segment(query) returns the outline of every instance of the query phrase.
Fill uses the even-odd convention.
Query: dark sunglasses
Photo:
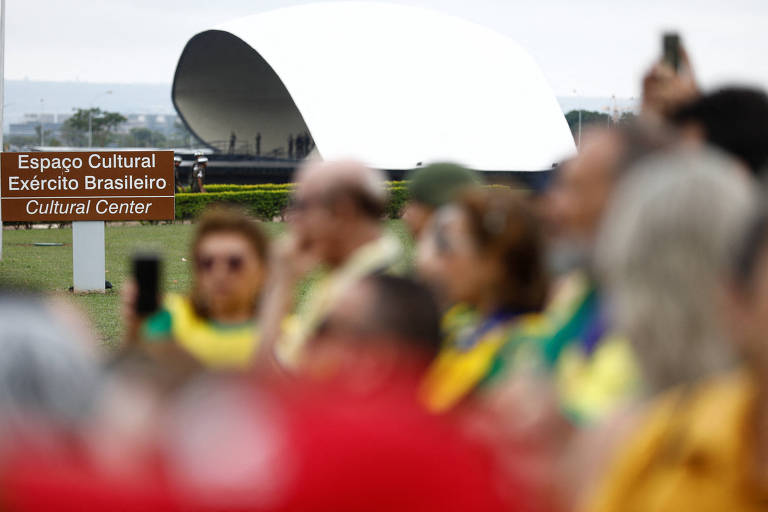
[[[244,265],[244,260],[242,256],[236,255],[227,256],[218,258],[210,256],[199,257],[197,260],[197,267],[199,271],[208,273],[212,271],[219,261],[224,263],[225,267],[229,273],[237,273],[241,271]]]

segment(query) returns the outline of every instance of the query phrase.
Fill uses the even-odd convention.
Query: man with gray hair
[[[644,401],[604,431],[587,456],[594,467],[597,459],[599,485],[582,510],[606,512],[633,510],[678,511],[763,510],[765,506],[765,429],[766,321],[766,281],[765,221],[761,214],[753,218],[758,192],[752,177],[734,161],[714,152],[686,152],[655,158],[636,168],[615,196],[598,243],[598,265],[619,326],[630,338],[642,370],[645,387]]]
[[[293,367],[298,364],[305,344],[313,335],[340,296],[351,286],[366,276],[391,270],[401,262],[401,248],[397,239],[386,233],[382,224],[387,199],[387,195],[382,174],[354,161],[311,161],[298,170],[296,184],[288,214],[290,231],[278,245],[262,312],[262,354],[270,358],[274,355],[283,366]],[[312,270],[321,267],[327,268],[327,275],[310,289],[299,310],[295,312],[294,293],[298,282]]]
[[[615,323],[631,342],[643,375],[644,388],[651,392],[658,392],[673,386],[692,382],[722,370],[730,361],[726,337],[718,318],[718,295],[720,282],[755,204],[756,185],[735,161],[714,150],[684,151],[655,157],[634,168],[613,199],[597,244],[597,264]]]

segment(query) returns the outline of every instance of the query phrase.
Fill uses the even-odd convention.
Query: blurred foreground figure
[[[589,424],[609,415],[639,392],[639,372],[629,343],[613,325],[594,272],[594,253],[596,240],[608,206],[618,185],[635,162],[676,144],[677,138],[662,127],[651,129],[642,124],[610,129],[591,130],[584,139],[579,155],[561,165],[546,199],[545,217],[549,238],[549,261],[551,271],[559,277],[546,310],[548,332],[538,338],[545,366],[553,376],[563,410],[577,424]]]
[[[707,144],[722,150],[736,158],[755,175],[762,175],[768,163],[768,97],[764,90],[740,86],[725,87],[711,92],[701,92],[697,84],[693,67],[684,48],[680,46],[681,66],[676,72],[663,59],[652,67],[646,74],[643,81],[643,103],[642,120],[652,124],[667,123],[679,130],[684,143]]]
[[[99,373],[95,350],[87,344],[90,333],[79,328],[87,324],[79,311],[65,304],[35,296],[0,290],[0,413],[0,461],[6,449],[17,444],[20,438],[38,442],[37,434],[69,434],[89,416],[98,392]]]
[[[404,278],[376,275],[361,279],[342,292],[307,348],[304,377],[273,395],[231,383],[206,384],[192,391],[181,402],[169,443],[171,469],[192,503],[211,503],[213,509],[304,511],[483,511],[506,510],[490,453],[484,445],[469,440],[456,425],[427,413],[418,401],[416,392],[421,376],[439,348],[439,311],[427,289]],[[514,496],[521,510],[526,504],[525,498],[512,482],[506,482],[504,491]],[[214,449],[209,441],[219,439]]]
[[[655,393],[673,386],[697,380],[723,370],[731,361],[718,310],[721,280],[728,267],[733,250],[754,207],[755,184],[732,159],[716,152],[688,150],[650,158],[633,169],[618,191],[606,216],[597,249],[597,265],[616,326],[630,339],[642,371],[645,392]]]
[[[670,121],[680,129],[687,140],[702,143],[707,143],[724,151],[736,158],[755,175],[763,175],[768,165],[768,95],[762,90],[740,87],[729,87],[705,94],[679,107],[671,116]]]
[[[515,340],[519,333],[536,320],[529,315],[540,311],[546,298],[547,284],[541,228],[530,208],[511,191],[493,190],[477,190],[463,196],[459,201],[440,210],[420,243],[418,261],[419,273],[441,294],[443,303],[456,305],[446,315],[444,327],[450,334],[438,359],[428,374],[424,387],[424,399],[431,410],[442,411],[450,409],[471,393],[496,370],[497,354]],[[467,314],[468,307],[478,318],[462,329],[456,329],[449,325]],[[515,347],[509,347],[510,352],[523,348],[514,342]],[[525,356],[521,355],[515,363],[521,363]]]
[[[606,296],[616,325],[631,341],[642,375],[643,388],[639,402],[675,387],[689,386],[732,367],[734,359],[720,312],[722,301],[722,278],[728,271],[733,253],[755,204],[753,182],[735,161],[719,152],[687,150],[651,158],[634,168],[619,189],[608,212],[598,245],[597,261]],[[585,432],[568,479],[577,494],[592,486],[623,437],[636,425],[639,408],[636,403],[592,432]]]
[[[405,278],[385,275],[374,275],[365,278],[346,291],[338,300],[315,333],[315,338],[309,346],[303,371],[305,375],[322,379],[347,378],[368,382],[368,388],[383,379],[406,377],[413,386],[414,396],[419,380],[441,348],[440,313],[435,299],[425,287]]]
[[[389,271],[401,262],[401,248],[397,239],[385,232],[382,221],[386,203],[386,192],[381,174],[356,162],[346,161],[312,161],[298,171],[296,187],[289,212],[290,229],[288,235],[282,240],[273,256],[273,270],[265,304],[262,310],[262,321],[266,343],[263,353],[266,359],[275,358],[283,365],[293,369],[299,364],[306,341],[314,335],[331,309],[345,291],[365,276]],[[293,316],[295,292],[299,280],[315,269],[327,270],[327,274],[308,291],[308,295]]]
[[[613,411],[620,403],[637,392],[638,374],[628,341],[616,333],[604,313],[603,300],[594,277],[593,264],[594,245],[610,199],[620,178],[621,168],[628,147],[622,131],[614,130],[591,131],[585,136],[579,155],[562,165],[548,194],[546,216],[550,238],[549,249],[550,269],[561,277],[547,310],[549,333],[541,336],[540,347],[544,363],[552,374],[564,410],[576,423],[590,423]]]
[[[653,510],[661,512],[686,510],[709,511],[735,510],[744,511],[767,510],[768,485],[768,387],[766,376],[768,372],[768,308],[768,218],[763,211],[747,231],[734,259],[733,268],[724,284],[723,308],[717,313],[724,313],[726,329],[741,357],[740,370],[680,386],[658,396],[642,415],[638,426],[626,441],[608,472],[602,487],[588,509],[599,511]],[[694,265],[698,264],[695,255],[690,255]]]
[[[134,283],[126,284],[123,312],[129,337],[143,341],[143,347],[158,355],[168,354],[180,349],[204,366],[219,369],[242,369],[248,367],[255,356],[259,338],[255,315],[267,271],[268,240],[257,222],[238,208],[221,206],[208,209],[198,221],[192,247],[193,287],[189,296],[168,294],[160,311],[146,319],[139,318],[135,312],[136,291]]]
[[[402,218],[414,238],[418,239],[422,233],[437,209],[455,200],[463,191],[481,184],[482,180],[478,174],[457,164],[447,163],[436,163],[411,171],[408,178],[408,190],[409,198],[402,214]]]
[[[429,292],[419,284],[396,277],[377,275],[359,280],[342,294],[310,345],[305,377],[275,384],[257,376],[205,376],[179,392],[178,398],[154,412],[155,427],[148,439],[155,446],[133,467],[142,444],[115,442],[116,453],[126,450],[116,466],[105,466],[85,457],[59,458],[44,456],[18,460],[3,480],[4,498],[13,510],[132,510],[318,512],[395,511],[533,511],[524,489],[512,479],[501,480],[491,447],[470,437],[459,424],[426,412],[416,396],[422,373],[439,348],[438,309]]]

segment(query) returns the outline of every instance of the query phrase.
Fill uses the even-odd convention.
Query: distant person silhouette
[[[307,147],[307,154],[308,154],[314,149],[315,145],[314,141],[309,133],[307,131],[306,135]]]
[[[179,172],[180,166],[182,162],[182,157],[178,155],[174,155],[174,178],[175,190],[177,193],[182,191],[182,187]]]
[[[292,134],[289,134],[288,143],[288,155],[290,159],[293,159],[294,155],[294,138]]]
[[[296,135],[296,158],[299,159],[303,158],[304,154],[304,142],[303,138],[301,134]]]
[[[257,132],[257,134],[255,138],[255,150],[256,156],[260,156],[261,152],[261,136],[260,132]]]
[[[236,135],[234,131],[232,131],[230,137],[229,142],[229,146],[228,150],[229,154],[233,154],[235,150],[236,139]]]
[[[190,188],[191,192],[206,192],[204,184],[208,158],[201,152],[196,152],[195,157],[195,163],[190,178]]]

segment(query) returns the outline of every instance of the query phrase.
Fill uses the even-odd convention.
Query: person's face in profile
[[[313,182],[298,187],[291,200],[288,219],[302,251],[310,252],[322,262],[327,262],[335,252],[335,247],[340,228],[336,217],[333,213],[333,206],[326,198],[323,190],[315,187]]]
[[[435,290],[440,296],[442,304],[449,305],[463,302],[475,304],[486,287],[491,285],[489,271],[494,265],[478,247],[471,233],[468,219],[465,212],[456,206],[450,205],[439,210],[419,243],[417,250],[417,268],[420,274]]]
[[[613,190],[614,182],[612,169],[618,158],[621,144],[616,135],[597,131],[590,134],[586,137],[578,156],[562,165],[554,182],[547,195],[544,210],[546,223],[554,237],[571,240],[590,241],[594,238]]]

